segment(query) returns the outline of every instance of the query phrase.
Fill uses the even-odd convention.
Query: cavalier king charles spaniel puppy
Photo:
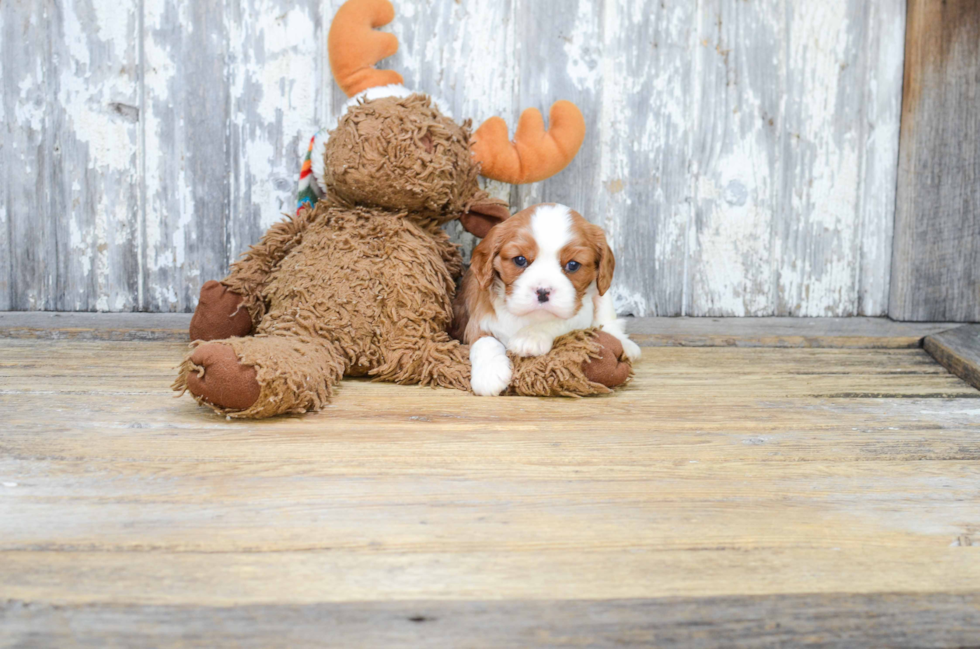
[[[471,387],[475,394],[483,396],[498,395],[506,390],[513,375],[507,351],[520,356],[539,356],[547,353],[557,337],[578,329],[598,327],[620,340],[626,355],[632,361],[640,357],[640,348],[626,335],[624,322],[617,318],[609,291],[616,262],[602,230],[565,205],[543,204],[530,207],[496,225],[473,251],[471,265],[453,304],[454,312],[453,335],[469,345],[472,368]]]

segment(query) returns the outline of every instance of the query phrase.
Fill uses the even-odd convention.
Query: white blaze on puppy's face
[[[580,311],[586,292],[597,290],[601,296],[608,288],[615,262],[601,229],[591,224],[578,214],[563,205],[540,205],[525,210],[495,227],[474,251],[472,268],[481,288],[491,291],[510,315],[539,321],[570,318]]]
[[[548,352],[556,338],[569,332],[594,326],[605,328],[623,342],[628,354],[635,351],[617,319],[607,292],[613,277],[615,259],[601,228],[590,223],[576,212],[562,205],[545,204],[528,208],[495,226],[473,251],[471,267],[454,306],[462,339],[469,344],[481,343],[473,360],[473,388],[479,394],[495,393],[501,380],[490,380],[502,374],[503,363],[489,362],[490,343],[484,343],[482,337],[492,336],[502,343],[506,351],[521,356],[539,356]]]
[[[501,253],[494,265],[512,264],[523,271],[507,287],[504,300],[508,310],[515,315],[527,316],[536,313],[544,317],[571,318],[581,305],[575,288],[562,267],[562,250],[572,241],[571,214],[569,208],[559,205],[547,205],[539,207],[531,216],[529,226],[530,234],[536,245],[531,258],[525,257],[526,265],[521,269],[520,260],[521,246],[506,244],[501,248]]]

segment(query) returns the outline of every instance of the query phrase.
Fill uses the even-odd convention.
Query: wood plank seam
[[[925,336],[941,333],[954,325],[946,323],[902,323],[883,318],[631,318],[627,320],[629,333],[643,347],[678,346],[707,347],[779,347],[876,348],[887,349],[920,347]],[[185,340],[190,314],[115,314],[24,312],[0,312],[0,338],[35,338],[94,340]]]
[[[925,337],[923,347],[933,358],[948,370],[971,385],[980,390],[980,325],[975,324],[963,326]]]

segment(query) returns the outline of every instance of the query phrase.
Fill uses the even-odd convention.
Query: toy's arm
[[[316,209],[304,206],[296,214],[273,225],[258,242],[242,255],[240,259],[232,264],[230,274],[219,283],[230,291],[243,297],[242,305],[247,309],[253,324],[257,324],[265,313],[266,305],[262,296],[263,289],[269,277],[286,255],[302,241],[303,234],[313,219]]]
[[[199,301],[190,325],[189,333],[192,340],[216,340],[249,335],[259,323],[267,310],[262,291],[270,275],[286,255],[301,241],[303,233],[312,219],[320,194],[313,176],[312,159],[319,134],[312,138],[302,164],[298,188],[298,207],[296,215],[273,225],[260,240],[232,265],[230,274],[219,282],[211,280],[202,285]]]
[[[523,396],[584,396],[607,393],[630,380],[632,373],[632,364],[626,356],[618,339],[603,331],[591,330],[578,330],[555,340],[553,349],[543,356],[522,357],[511,354],[513,373],[510,385],[510,392]]]

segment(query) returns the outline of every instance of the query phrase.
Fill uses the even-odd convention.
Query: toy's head
[[[581,113],[571,102],[559,101],[550,108],[550,130],[546,132],[540,111],[531,108],[522,114],[513,143],[509,141],[506,123],[499,117],[490,118],[472,135],[468,121],[460,125],[444,114],[430,97],[404,89],[401,75],[394,71],[374,69],[374,64],[397,51],[398,41],[393,35],[373,30],[392,21],[395,12],[389,0],[348,0],[338,11],[329,33],[330,64],[338,84],[352,99],[337,126],[322,142],[314,142],[312,168],[319,186],[346,203],[412,211],[443,222],[458,218],[468,231],[482,238],[492,226],[510,215],[505,203],[492,199],[478,186],[477,175],[516,184],[540,181],[561,171],[574,158],[584,138],[585,126]]]
[[[406,97],[390,96],[365,101],[348,108],[325,144],[322,183],[331,194],[348,203],[374,206],[423,214],[440,222],[458,217],[474,204],[486,203],[486,195],[480,191],[477,180],[478,169],[471,156],[469,130],[443,115],[427,95],[412,94]]]

